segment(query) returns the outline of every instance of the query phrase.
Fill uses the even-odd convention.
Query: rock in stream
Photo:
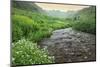
[[[71,62],[75,62],[86,61],[95,61],[96,59],[96,36],[92,34],[82,32],[74,30],[71,28],[65,28],[67,29],[62,29],[53,31],[51,36],[49,37],[51,38],[45,38],[39,42],[39,45],[43,48],[47,48],[48,52],[49,52],[50,56],[54,56],[55,58],[55,63],[62,63],[69,62],[67,63]]]

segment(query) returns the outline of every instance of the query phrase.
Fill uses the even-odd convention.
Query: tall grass
[[[22,64],[20,65],[31,64],[39,64],[54,63],[54,58],[51,57],[47,54],[49,53],[43,50],[38,47],[37,43],[44,38],[49,37],[51,34],[53,30],[69,27],[69,23],[65,22],[60,19],[50,17],[43,14],[38,13],[34,12],[30,12],[28,11],[22,10],[15,8],[13,8],[12,17],[12,38],[13,42],[12,47],[12,55],[13,57],[12,62],[14,65],[18,65]]]
[[[72,24],[74,25],[72,27],[77,30],[89,33],[96,34],[96,7],[95,6],[91,6],[91,7],[86,8],[80,11],[79,12],[80,20],[79,18],[78,22]]]
[[[21,37],[27,37],[30,32],[31,34],[34,30],[38,29],[36,25],[35,23],[34,25],[34,21],[26,16],[18,15],[13,15],[12,18],[12,23],[13,21],[12,26],[12,31],[13,29],[12,33],[13,37],[13,41],[15,41],[21,39]]]
[[[50,17],[43,14],[32,12],[34,13],[30,12],[29,12],[22,10],[14,8],[12,9],[15,10],[11,13],[13,13],[12,17],[12,21],[13,25],[12,23],[13,29],[12,27],[13,31],[12,33],[13,35],[13,42],[18,40],[22,38],[23,37],[35,42],[39,41],[44,38],[47,37],[49,37],[52,31],[57,29],[66,28],[70,26],[68,22],[65,22],[60,19]]]

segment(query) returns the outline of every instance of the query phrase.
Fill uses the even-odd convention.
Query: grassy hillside
[[[69,27],[70,26],[69,23],[66,22],[66,23],[63,21],[59,19],[56,18],[54,18],[47,16],[40,13],[36,13],[35,12],[33,13],[33,12],[28,12],[29,11],[21,10],[21,9],[13,8],[13,12],[12,12],[12,22],[13,22],[13,25],[14,27],[13,27],[13,31],[16,31],[16,29],[17,29],[17,31],[20,30],[19,32],[13,32],[13,41],[15,41],[21,39],[22,37],[25,37],[30,39],[34,41],[38,41],[41,40],[41,38],[48,37],[54,29],[55,30],[55,29],[60,29],[61,28]],[[17,28],[20,28],[20,29],[17,29]],[[19,35],[19,32],[20,32],[20,35]],[[16,39],[17,37],[18,39]],[[22,32],[22,35],[21,32]],[[32,37],[32,36],[34,36]],[[32,39],[31,38],[32,38]]]
[[[73,23],[73,28],[77,30],[89,33],[96,34],[96,7],[94,6],[92,6],[81,10],[78,12],[79,16],[79,19],[77,20],[78,22],[77,21],[74,25]]]
[[[33,12],[31,11],[35,12],[39,12],[41,10],[42,12],[42,9],[33,3],[31,2],[19,1],[13,1],[12,4],[13,7],[27,11],[29,11]]]

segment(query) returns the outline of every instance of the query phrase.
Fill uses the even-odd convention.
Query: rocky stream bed
[[[74,30],[71,28],[65,28],[67,29],[62,29],[53,31],[51,36],[49,37],[51,38],[45,38],[39,42],[39,44],[41,47],[42,48],[46,48],[48,51],[50,55],[55,57],[55,63],[62,63],[69,62],[67,63],[71,62],[75,62],[86,61],[95,61],[96,59],[96,36],[92,34],[82,32]]]

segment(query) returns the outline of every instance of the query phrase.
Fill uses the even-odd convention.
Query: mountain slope
[[[29,11],[38,12],[42,12],[43,11],[42,8],[38,7],[35,3],[22,1],[13,1],[12,5],[13,7],[19,9],[23,10],[27,11],[25,10]]]
[[[76,12],[74,11],[70,11],[64,12],[57,10],[53,10],[49,11],[46,11],[47,15],[49,16],[61,18],[71,18],[75,16]]]

